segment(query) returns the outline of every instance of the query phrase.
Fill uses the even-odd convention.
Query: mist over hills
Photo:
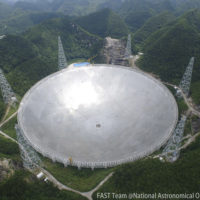
[[[184,71],[188,61],[189,61],[190,57],[195,56],[195,63],[192,87],[200,84],[200,68],[198,67],[200,64],[200,22],[200,10],[192,10],[180,17],[175,21],[168,24],[159,30],[155,32],[147,38],[143,47],[144,52],[144,56],[140,62],[141,65],[145,70],[153,72],[159,75],[163,80],[178,83],[180,80]],[[197,87],[193,88],[193,92],[194,98],[198,93],[198,97],[194,99],[196,103],[200,103],[199,89]]]
[[[87,16],[79,17],[74,21],[86,30],[91,33],[99,36],[102,37],[110,36],[116,38],[120,38],[127,35],[129,31],[127,26],[122,18],[118,15],[109,9],[103,9],[99,11],[88,15]]]
[[[200,4],[198,0],[141,0],[76,0],[72,1],[68,0],[42,0],[44,1],[36,0],[19,0],[17,1],[13,0],[7,1],[9,0],[0,0],[5,3],[9,2],[13,2],[13,7],[24,9],[24,10],[39,11],[61,12],[68,15],[78,16],[88,14],[102,8],[110,8],[118,12],[122,15],[126,15],[127,16],[134,12],[142,12],[140,11],[150,12],[151,14],[155,14],[155,12],[162,12],[163,10],[174,11],[178,13],[184,12],[186,10],[194,8],[200,7]]]
[[[37,0],[26,0],[22,1],[20,0],[15,2],[11,5],[7,4],[8,0],[1,0],[0,7],[0,34],[7,33],[17,33],[21,32],[36,24],[32,19],[34,14],[41,16],[41,20],[38,20],[38,23],[41,22],[49,17],[49,18],[56,17],[53,13],[57,13],[70,16],[81,16],[89,14],[105,8],[109,8],[122,18],[131,31],[134,32],[141,28],[147,20],[163,12],[167,12],[172,13],[176,16],[179,16],[189,9],[200,8],[200,2],[197,0],[179,0],[175,1],[171,0],[73,0],[75,1],[67,0],[51,0],[53,1],[45,0],[41,1]],[[46,18],[42,16],[44,12],[47,13],[47,12],[51,13]]]

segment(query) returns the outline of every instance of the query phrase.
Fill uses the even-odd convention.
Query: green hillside
[[[0,35],[7,34],[18,34],[37,24],[41,23],[43,21],[60,16],[62,14],[50,13],[41,12],[43,13],[37,12],[23,12],[18,14],[17,14],[10,17],[6,19],[0,20]]]
[[[21,96],[36,82],[46,76],[56,71],[57,71],[57,53],[58,49],[57,44],[57,38],[59,34],[62,38],[63,44],[68,61],[72,59],[82,58],[87,59],[97,54],[102,46],[102,40],[95,36],[90,34],[66,18],[56,18],[45,22],[30,29],[21,36],[8,36],[2,40],[0,40],[0,66],[5,72],[7,77],[15,92]]]
[[[172,21],[175,20],[175,16],[171,13],[167,12],[163,12],[163,13],[156,15],[152,17],[148,20],[145,23],[134,35],[134,39],[135,43],[141,43],[145,41],[152,33],[154,33],[160,29],[166,26],[166,24],[167,24]]]
[[[96,192],[105,192],[127,194],[131,194],[135,193],[142,194],[140,193],[151,194],[157,193],[168,194],[172,194],[195,193],[199,191],[200,169],[199,170],[200,158],[199,156],[200,152],[200,137],[187,149],[182,151],[180,159],[174,163],[161,162],[157,159],[146,159],[134,162],[129,164],[123,165],[121,167],[117,168],[115,173],[111,179],[98,191]],[[98,199],[97,194],[93,194],[94,199]],[[114,199],[113,197],[108,199]],[[121,199],[126,199],[125,197]],[[144,197],[140,199],[145,199]]]
[[[190,9],[200,8],[200,1],[198,0],[170,0],[170,2],[173,6],[177,13],[182,13]]]
[[[20,9],[26,11],[38,11],[49,12],[51,11],[50,2],[49,4],[48,0],[36,1],[31,1],[26,0],[22,1],[17,1],[14,5],[15,8]]]
[[[3,101],[2,93],[0,91],[0,121],[4,115],[6,108],[6,106]]]
[[[78,24],[89,32],[97,35],[101,37],[103,37],[110,36],[115,38],[119,38],[128,34],[128,30],[127,26],[121,18],[115,13],[109,9],[103,9],[103,10],[93,13],[87,16],[78,18],[75,22],[78,23]]]
[[[72,0],[74,1],[68,0],[54,0],[50,2],[46,0],[41,1],[39,0],[38,0],[34,2],[32,1],[20,1],[15,4],[15,7],[23,10],[34,11],[42,11],[57,12],[61,12],[67,15],[74,16],[79,16],[88,14],[96,11],[99,6],[100,5],[109,0]]]
[[[106,2],[108,0],[72,0],[74,1],[69,0],[65,0],[57,1],[56,0],[52,3],[57,4],[61,3],[60,4],[57,9],[57,11],[65,13],[65,14],[70,15],[76,16],[85,15],[96,11],[98,6],[102,3]],[[54,6],[51,7],[54,8]]]
[[[115,1],[111,0],[106,0],[108,1],[102,2],[101,3],[98,7],[98,9],[107,8],[109,8],[115,11],[118,11],[121,7],[124,1],[125,0],[113,0]]]
[[[189,61],[190,57],[194,56],[196,58],[195,62],[193,79],[193,83],[192,87],[197,84],[200,80],[200,67],[199,69],[200,61],[200,12],[196,9],[185,14],[181,17],[169,28],[168,26],[156,32],[150,37],[149,37],[144,46],[144,55],[139,63],[142,68],[147,71],[152,72],[159,75],[163,80],[178,83],[180,80],[187,65]],[[196,103],[200,103],[199,99],[195,98]],[[199,93],[198,88],[194,93]],[[198,94],[192,94],[195,96]]]
[[[0,182],[0,196],[2,200],[85,200],[87,199],[77,194],[67,191],[61,191],[55,187],[50,183],[46,183],[42,181],[37,180],[35,176],[31,175],[28,171],[20,170],[19,170],[12,176],[7,180]]]
[[[39,54],[46,57],[54,62],[57,62],[57,36],[60,35],[62,39],[63,44],[66,54],[67,60],[82,58],[88,59],[88,58],[97,54],[102,44],[102,40],[98,37],[89,33],[73,22],[66,17],[64,18],[58,18],[47,21],[28,30],[24,35],[25,38],[33,43],[35,48],[38,50]]]
[[[4,3],[0,2],[0,20],[3,19],[7,18],[13,10],[12,7]]]
[[[154,0],[128,0],[123,3],[119,10],[120,15],[124,17],[125,18],[125,22],[130,26],[133,32],[137,31],[137,30],[143,26],[145,22],[153,16],[165,11],[172,11],[174,10],[172,5],[171,4],[168,0],[158,0],[160,1]]]

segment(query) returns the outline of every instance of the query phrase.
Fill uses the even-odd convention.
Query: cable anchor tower
[[[131,43],[131,34],[129,34],[128,37],[125,51],[125,56],[124,54],[125,58],[126,59],[130,58],[131,54],[132,56]]]
[[[28,169],[34,169],[36,167],[41,165],[41,160],[36,152],[27,141],[23,134],[23,133],[18,124],[16,124],[15,127],[17,138],[18,143],[20,148],[21,158],[22,158],[24,167]]]
[[[62,42],[60,36],[58,36],[58,69],[61,70],[67,67],[67,62],[63,47]]]
[[[7,77],[5,77],[3,72],[1,68],[0,70],[0,86],[2,93],[3,99],[5,104],[11,104],[13,105],[16,101],[17,103],[17,99],[16,96],[6,78]]]
[[[162,155],[169,161],[173,162],[177,160],[180,154],[180,152],[181,142],[183,137],[185,124],[187,119],[187,116],[183,115],[177,125],[176,128],[173,133],[167,144],[164,149]]]
[[[194,58],[193,56],[190,60],[189,64],[188,65],[181,81],[179,85],[179,89],[180,87],[181,89],[186,96],[190,95],[189,94],[190,87],[192,78],[192,75],[194,63]]]

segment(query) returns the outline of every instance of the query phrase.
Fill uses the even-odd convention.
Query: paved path
[[[5,121],[6,118],[9,112],[11,107],[9,103],[6,109],[6,111],[3,117],[1,122]]]
[[[185,102],[187,105],[189,109],[192,113],[200,118],[200,112],[196,110],[193,106],[192,104],[191,106],[191,104],[186,96],[182,91],[181,88],[180,90]]]
[[[173,87],[179,89],[183,98],[185,102],[188,107],[188,110],[187,115],[191,112],[195,115],[200,118],[200,112],[195,109],[192,104],[188,99],[187,97],[179,87],[173,84],[166,82],[162,82],[165,84]],[[195,141],[196,137],[198,137],[200,134],[200,133],[198,133],[193,136],[189,135],[188,138],[189,138],[185,144],[180,148],[181,149],[179,150],[184,149],[190,145],[191,143]],[[186,135],[185,140],[187,137]]]
[[[82,193],[82,195],[84,195],[90,200],[92,200],[92,196],[94,193],[95,192],[106,182],[111,178],[114,173],[113,171],[112,173],[110,173],[107,177],[106,176],[104,180],[99,183],[99,185],[97,185],[97,187],[92,190],[91,191]]]
[[[14,113],[7,119],[0,124],[0,128],[10,120],[16,116],[17,115],[17,111]]]
[[[200,112],[196,110],[186,96],[182,91],[181,88],[180,88],[177,86],[173,84],[166,82],[162,82],[165,84],[171,86],[175,88],[175,87],[180,90],[182,96],[185,102],[189,109],[192,113],[200,118]]]
[[[56,186],[60,189],[62,189],[74,192],[78,194],[86,197],[85,195],[78,191],[64,185],[57,180],[53,175],[43,168],[39,167],[41,166],[36,166],[37,168],[45,174],[49,181],[50,181]],[[23,149],[23,146],[20,145],[17,140],[14,139],[9,136],[5,133],[1,131],[0,130],[0,134],[7,138],[8,139],[9,139],[18,144],[20,147],[21,148]],[[36,172],[34,172],[30,170],[28,171],[30,171],[36,175],[38,175],[34,173]]]
[[[81,192],[77,190],[71,188],[63,184],[56,179],[53,175],[43,168],[39,167],[39,168],[46,176],[51,182],[61,190],[65,190],[73,192],[85,197],[89,199],[90,200],[92,200],[92,196],[94,192],[95,192],[110,178],[113,174],[114,173],[110,173],[106,178],[105,176],[104,180],[99,183],[99,185],[90,191],[88,192]]]
[[[133,56],[129,58],[130,62],[130,67],[134,68],[138,70],[142,70],[135,64],[136,62],[140,57],[140,56],[138,53],[137,55],[133,55]]]
[[[189,138],[187,141],[179,150],[187,148],[192,142],[194,142],[197,137],[200,136],[200,132],[196,134]]]
[[[18,144],[18,142],[14,139],[6,134],[0,130],[0,134],[6,138],[13,141],[14,142]]]

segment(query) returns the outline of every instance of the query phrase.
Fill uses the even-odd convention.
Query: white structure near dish
[[[7,36],[5,35],[1,35],[0,38],[1,39],[5,38]]]

